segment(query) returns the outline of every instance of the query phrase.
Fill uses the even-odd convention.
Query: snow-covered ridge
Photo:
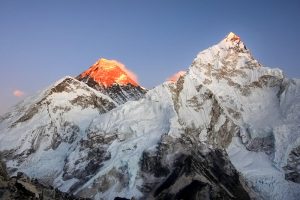
[[[300,194],[300,155],[300,133],[299,128],[300,114],[300,80],[286,78],[281,70],[264,67],[253,57],[239,36],[231,32],[222,41],[197,55],[187,72],[174,82],[168,81],[145,93],[135,88],[112,87],[113,90],[105,91],[100,88],[95,90],[84,83],[70,77],[62,79],[37,96],[21,104],[0,123],[0,150],[4,153],[7,164],[12,173],[22,171],[29,175],[59,188],[60,190],[95,199],[114,199],[115,197],[161,199],[168,197],[179,199],[186,195],[191,199],[200,194],[213,198],[221,197],[240,199],[296,199]],[[31,109],[36,107],[33,117],[15,123]],[[196,188],[194,193],[187,192],[191,188]],[[136,101],[127,101],[133,96]]]

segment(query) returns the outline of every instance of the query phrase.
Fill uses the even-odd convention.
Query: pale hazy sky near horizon
[[[289,77],[300,78],[300,47],[300,1],[296,0],[283,1],[277,0],[250,0],[185,0],[124,0],[120,1],[114,0],[109,1],[93,0],[40,0],[0,0],[0,114],[4,113],[10,107],[25,97],[33,94],[61,78],[67,75],[75,76],[85,70],[101,57],[119,60],[138,75],[139,81],[142,86],[150,88],[159,84],[178,71],[187,69],[198,52],[207,48],[220,41],[231,31],[239,35],[256,58],[265,66],[281,68]]]

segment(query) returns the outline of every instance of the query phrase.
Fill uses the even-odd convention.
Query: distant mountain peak
[[[87,84],[89,86],[97,90],[113,99],[116,103],[121,104],[125,103],[129,100],[137,100],[143,97],[147,90],[139,85],[137,81],[137,76],[132,72],[125,67],[125,65],[118,61],[101,58],[94,64],[88,69],[75,78],[76,79]]]
[[[166,80],[168,81],[175,82],[177,82],[177,81],[180,77],[185,75],[186,73],[186,71],[178,71],[178,72],[174,74],[170,77]]]
[[[90,68],[79,75],[80,78],[84,78],[88,77],[93,79],[96,83],[105,87],[109,87],[115,84],[122,85],[126,85],[130,84],[134,86],[138,86],[137,79],[134,73],[133,73],[127,69],[126,69],[125,65],[119,62],[120,61],[105,59],[106,58],[101,58],[93,65]]]

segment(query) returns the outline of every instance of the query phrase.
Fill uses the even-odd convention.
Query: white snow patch
[[[265,199],[284,200],[288,199],[291,200],[295,200],[299,199],[300,191],[300,185],[289,181],[285,180],[283,172],[274,167],[269,159],[267,155],[261,152],[251,152],[246,149],[238,137],[234,137],[230,145],[227,150],[229,156],[232,163],[236,168],[245,177],[246,181],[250,183],[251,187],[257,192]]]

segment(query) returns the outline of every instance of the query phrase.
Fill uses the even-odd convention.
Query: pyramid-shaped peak
[[[136,75],[125,67],[125,65],[118,61],[101,58],[93,65],[90,68],[79,75],[79,80],[86,78],[90,78],[100,85],[101,85],[105,87],[109,87],[113,85],[113,84],[126,85],[130,84],[134,86],[138,86],[137,79]]]
[[[103,70],[112,70],[112,69],[120,67],[122,68],[125,66],[120,62],[115,60],[111,60],[103,58],[101,58],[92,66],[95,66],[101,68]]]
[[[236,42],[240,42],[240,37],[234,33],[232,32],[231,32],[226,36],[225,40],[228,41]]]
[[[218,43],[218,45],[224,47],[226,49],[232,49],[234,47],[239,47],[237,48],[241,50],[244,50],[242,51],[247,50],[245,45],[241,39],[238,35],[232,32],[230,32],[225,38]]]

